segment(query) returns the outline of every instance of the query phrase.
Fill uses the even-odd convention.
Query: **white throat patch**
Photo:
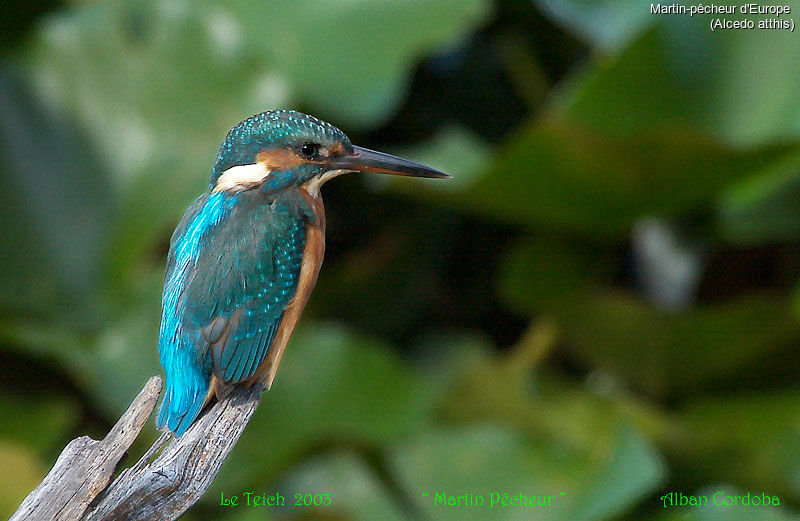
[[[253,163],[255,164],[239,165],[230,168],[222,173],[217,180],[216,184],[213,191],[216,192],[228,190],[239,191],[248,189],[253,185],[261,183],[271,172],[264,163]]]
[[[320,189],[321,185],[333,178],[346,173],[355,172],[352,170],[344,170],[340,169],[338,170],[331,170],[324,172],[321,176],[313,178],[305,183],[304,186],[308,192],[313,197],[319,197]]]

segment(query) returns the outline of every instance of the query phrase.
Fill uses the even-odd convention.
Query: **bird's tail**
[[[207,400],[210,381],[210,371],[204,371],[193,358],[191,349],[173,348],[166,360],[162,360],[166,375],[166,387],[162,404],[157,420],[157,425],[159,429],[167,428],[177,436],[181,436],[195,420],[201,411]]]

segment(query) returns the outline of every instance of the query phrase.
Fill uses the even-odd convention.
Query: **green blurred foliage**
[[[357,143],[406,156],[454,174],[451,183],[350,175],[325,186],[329,249],[320,280],[272,388],[206,497],[186,515],[186,519],[427,519],[678,520],[797,519],[800,491],[800,403],[798,393],[800,186],[800,40],[788,31],[709,31],[707,16],[654,16],[646,4],[628,1],[359,0],[350,2],[85,1],[24,10],[26,32],[9,33],[0,69],[0,222],[5,246],[0,253],[0,456],[7,471],[0,478],[0,513],[9,514],[51,466],[63,446],[76,435],[103,436],[150,375],[160,372],[156,347],[163,269],[169,236],[184,208],[204,187],[220,140],[232,125],[255,112],[291,106],[341,125]],[[780,496],[781,508],[662,507],[659,497],[671,491],[711,495],[717,490]],[[435,497],[493,494],[554,496],[549,507],[437,506]],[[678,258],[636,231],[644,219],[670,224],[687,257]],[[249,492],[285,495],[286,507],[222,508],[219,498]],[[294,493],[330,494],[333,505],[293,507]],[[681,305],[665,306],[653,289],[666,285],[682,293]],[[148,426],[138,449],[157,434]]]

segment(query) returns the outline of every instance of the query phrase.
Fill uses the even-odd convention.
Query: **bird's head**
[[[215,191],[225,190],[238,191],[257,188],[270,189],[279,189],[294,185],[304,185],[313,193],[318,193],[321,184],[338,175],[349,172],[364,171],[417,177],[446,178],[450,176],[434,169],[387,154],[352,145],[348,137],[339,129],[312,116],[289,110],[278,110],[258,114],[243,121],[230,130],[222,144],[210,180],[210,188]]]

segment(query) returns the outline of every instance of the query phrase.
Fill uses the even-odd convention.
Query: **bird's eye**
[[[317,143],[307,142],[302,144],[300,148],[300,152],[302,156],[308,159],[313,159],[318,155],[319,151],[319,146]]]

